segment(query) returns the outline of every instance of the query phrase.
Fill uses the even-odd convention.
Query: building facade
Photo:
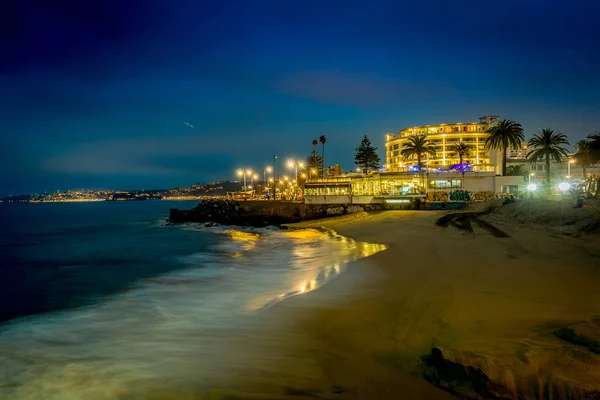
[[[435,157],[429,156],[421,162],[429,169],[447,168],[460,163],[458,155],[453,149],[454,145],[462,142],[467,144],[471,150],[471,154],[463,159],[463,163],[469,163],[473,171],[488,170],[490,166],[495,165],[498,157],[497,152],[485,149],[485,139],[487,135],[487,130],[498,121],[499,116],[486,116],[479,118],[479,122],[430,125],[405,128],[396,134],[386,134],[386,161],[385,170],[394,172],[408,171],[417,164],[417,159],[404,160],[400,154],[409,137],[413,135],[426,134],[430,142],[435,146],[436,152]]]
[[[424,197],[427,192],[449,192],[459,189],[475,192],[481,192],[486,191],[495,193],[508,192],[514,193],[520,186],[525,186],[526,180],[521,176],[497,176],[493,170],[486,172],[469,172],[461,173],[456,171],[426,172],[413,173],[407,172],[377,172],[366,174],[347,174],[336,177],[315,179],[305,183],[304,190],[304,199],[306,204],[372,204],[402,202],[419,197]]]

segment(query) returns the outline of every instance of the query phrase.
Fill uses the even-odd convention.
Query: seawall
[[[182,210],[175,208],[170,209],[169,221],[175,223],[182,223],[191,222],[204,223],[211,222],[228,225],[254,226],[258,227],[272,225],[278,225],[312,219],[355,212],[364,211],[366,207],[333,204],[323,205],[307,205],[303,203],[284,201],[243,201],[221,200],[208,200],[189,210]],[[369,209],[381,209],[381,206],[369,206]]]

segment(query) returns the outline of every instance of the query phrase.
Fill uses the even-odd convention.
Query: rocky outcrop
[[[297,222],[301,219],[299,215],[284,215],[284,213],[273,212],[270,208],[268,212],[263,212],[267,209],[249,209],[241,206],[238,202],[230,200],[207,200],[201,202],[197,206],[190,210],[182,210],[175,208],[170,209],[169,222],[176,223],[196,222],[199,223],[214,223],[224,225],[249,226],[255,227],[276,226],[287,223]],[[268,202],[264,202],[266,207]]]

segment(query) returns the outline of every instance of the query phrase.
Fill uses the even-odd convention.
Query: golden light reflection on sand
[[[251,250],[256,248],[260,235],[256,233],[246,232],[241,231],[237,230],[227,230],[226,233],[229,238],[235,242],[240,243],[243,250]]]
[[[286,298],[311,292],[321,287],[327,282],[344,271],[348,263],[363,258],[368,257],[386,249],[386,245],[374,243],[358,242],[352,239],[338,235],[333,231],[325,232],[313,229],[286,232],[286,235],[300,240],[293,252],[294,258],[290,260],[290,266],[301,275],[298,280],[282,293],[263,293],[248,302],[245,309],[249,311],[256,311],[262,309]],[[320,263],[319,258],[311,244],[320,240],[332,240],[337,248],[333,264],[330,259]]]

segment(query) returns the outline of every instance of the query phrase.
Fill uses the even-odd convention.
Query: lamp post
[[[278,157],[276,155],[275,150],[273,153],[273,200],[276,200],[276,161]]]
[[[572,160],[568,160],[568,173],[566,178],[569,179],[570,179],[571,175],[571,164],[575,162],[575,160],[571,159]]]
[[[534,173],[531,173],[527,176],[529,177],[529,181],[528,184],[531,184],[532,183],[531,180],[534,175]]]
[[[268,187],[266,175],[267,172],[271,172],[272,170],[273,169],[269,166],[268,166],[263,169],[263,183],[265,187],[265,192],[268,192]]]
[[[302,169],[303,165],[303,164],[294,160],[290,160],[292,161],[288,161],[288,166],[291,168],[295,168],[295,174],[296,180],[298,177],[298,169],[299,165]]]
[[[246,191],[247,184],[246,183],[246,173],[242,170],[238,170],[237,173],[238,176],[243,177],[243,191]]]
[[[295,195],[297,194],[298,186],[298,167],[302,167],[301,168],[304,166],[303,163],[299,162],[295,160],[291,160],[288,162],[288,166],[291,168],[295,168],[295,180],[296,186],[294,190]]]
[[[247,179],[247,177],[250,177],[251,183],[250,187],[251,185],[252,187],[252,173],[253,173],[251,169],[247,169],[245,174]],[[248,186],[246,184],[246,190],[248,190]],[[247,182],[247,180],[246,181],[245,179],[245,185]]]

